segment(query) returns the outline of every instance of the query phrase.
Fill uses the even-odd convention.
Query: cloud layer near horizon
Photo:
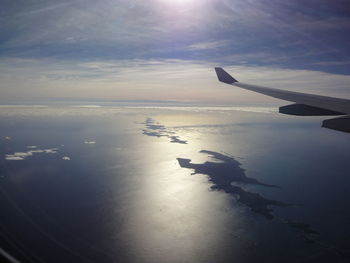
[[[213,68],[214,64],[185,60],[127,60],[80,62],[34,59],[8,59],[1,67],[5,68],[0,74],[4,88],[0,90],[0,98],[31,98],[48,101],[52,98],[73,98],[84,100],[102,99],[107,100],[160,100],[190,102],[240,103],[249,102],[269,102],[275,100],[221,84],[217,80]],[[317,71],[289,69],[261,66],[230,66],[226,69],[242,82],[253,83],[273,87],[332,96],[336,94],[343,97],[350,97],[348,86],[350,82],[350,76],[327,73]]]
[[[0,90],[1,100],[20,100],[40,98],[80,98],[150,100],[184,100],[224,102],[246,99],[243,93],[232,93],[224,88],[217,92],[219,87],[211,68],[216,65],[225,66],[243,81],[297,90],[322,89],[318,93],[324,94],[326,89],[335,96],[343,96],[346,92],[345,87],[349,82],[348,78],[350,61],[349,40],[350,23],[349,8],[345,1],[312,0],[305,3],[298,0],[289,1],[277,0],[253,0],[249,1],[209,0],[170,1],[164,0],[105,0],[96,2],[89,0],[55,1],[47,0],[14,2],[5,0],[0,2],[4,8],[0,12],[0,76],[2,80]]]

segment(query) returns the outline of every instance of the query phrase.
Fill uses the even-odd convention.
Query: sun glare
[[[175,4],[182,4],[180,5],[188,3],[195,1],[193,0],[163,0],[161,1]]]

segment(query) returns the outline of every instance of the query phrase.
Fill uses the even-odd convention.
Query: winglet
[[[235,79],[223,69],[220,67],[215,67],[215,70],[219,81],[229,84],[231,84],[237,82],[239,82]]]

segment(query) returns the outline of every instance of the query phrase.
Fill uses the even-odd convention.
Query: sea
[[[167,262],[171,263],[236,262],[350,262],[350,134],[322,128],[321,123],[326,117],[299,117],[279,114],[275,107],[233,106],[126,105],[1,105],[0,111],[0,250],[21,262],[135,262],[140,263]]]

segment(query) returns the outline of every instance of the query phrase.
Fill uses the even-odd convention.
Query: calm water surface
[[[350,252],[350,211],[350,179],[349,175],[350,135],[320,128],[321,118],[298,118],[260,110],[239,111],[231,109],[165,108],[123,108],[113,107],[91,108],[56,107],[40,108],[4,108],[0,111],[0,202],[1,208],[0,245],[25,262],[348,262]]]

